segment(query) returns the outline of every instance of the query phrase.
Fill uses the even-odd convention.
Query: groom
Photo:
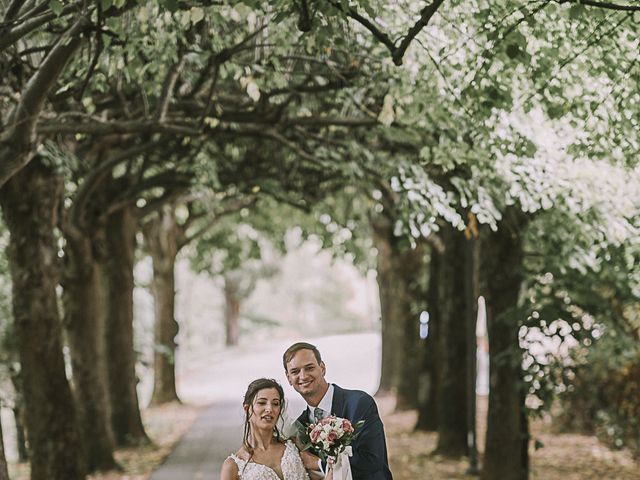
[[[383,425],[373,398],[365,392],[356,390],[346,390],[334,384],[330,384],[325,380],[326,367],[317,348],[312,344],[300,342],[289,347],[283,355],[283,363],[288,381],[307,403],[307,408],[298,419],[304,426],[313,423],[332,414],[350,420],[353,425],[364,419],[364,424],[358,429],[359,433],[352,443],[353,455],[350,459],[353,480],[393,480],[389,469]]]

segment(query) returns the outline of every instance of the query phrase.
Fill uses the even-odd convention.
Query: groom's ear
[[[322,361],[321,360],[320,365],[322,371],[323,377],[326,375],[326,366],[324,362]]]

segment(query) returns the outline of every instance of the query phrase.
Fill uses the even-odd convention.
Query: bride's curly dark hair
[[[285,405],[284,392],[282,387],[276,380],[267,378],[260,378],[250,383],[244,396],[243,405],[248,407],[245,412],[243,443],[244,448],[253,456],[253,448],[249,443],[250,426],[249,421],[252,414],[251,407],[256,396],[260,390],[273,388],[276,389],[280,398],[280,411],[278,416],[278,420],[281,420]],[[274,429],[274,436],[278,442],[283,442],[283,437],[277,425],[277,420]]]

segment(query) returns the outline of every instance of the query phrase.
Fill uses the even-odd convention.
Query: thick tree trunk
[[[31,452],[31,480],[80,480],[86,476],[74,402],[66,375],[62,347],[62,334],[57,302],[56,288],[58,284],[58,249],[54,231],[56,225],[61,183],[49,170],[34,160],[6,183],[0,193],[0,202],[11,237],[8,254],[13,284],[13,310],[18,348],[23,378],[23,387]]]
[[[9,480],[8,470],[6,458],[4,448],[4,444],[2,427],[1,418],[0,419],[0,480]]]
[[[440,277],[439,300],[441,311],[439,356],[440,376],[439,380],[438,443],[436,450],[439,454],[454,457],[465,455],[467,451],[467,423],[466,419],[467,403],[466,373],[467,367],[467,333],[465,279],[465,239],[463,233],[449,227],[444,227],[442,233],[445,250],[440,268]]]
[[[427,294],[427,310],[429,314],[428,335],[422,345],[422,368],[420,373],[418,417],[416,429],[435,432],[438,428],[439,370],[440,343],[439,339],[440,319],[439,291],[441,255],[436,249],[432,247],[429,264],[429,278]]]
[[[103,289],[101,267],[96,258],[96,246],[100,242],[77,231],[75,236],[68,235],[65,250],[64,292],[63,296],[65,323],[71,356],[74,386],[78,405],[80,425],[89,471],[113,469],[117,467],[113,454],[115,443],[110,419],[111,413],[108,392],[105,340],[104,296]]]
[[[178,228],[173,210],[169,209],[160,211],[158,216],[147,223],[144,229],[145,241],[153,263],[153,272],[152,289],[154,300],[155,321],[154,336],[154,385],[151,403],[158,405],[179,400],[176,389],[175,369],[176,347],[176,337],[178,333],[178,324],[175,318],[175,263],[178,250]]]
[[[374,243],[378,251],[377,266],[382,318],[382,366],[380,391],[395,391],[397,402],[395,407],[399,410],[417,408],[418,402],[418,385],[420,364],[419,313],[425,305],[424,296],[424,249],[420,246],[414,249],[403,239],[394,236],[392,223],[390,219],[381,215],[372,221],[374,233]]]
[[[403,334],[403,322],[399,321],[400,314],[397,310],[398,303],[395,301],[398,297],[397,289],[400,284],[395,277],[395,271],[393,267],[393,227],[390,220],[381,214],[371,220],[374,244],[377,250],[377,279],[381,309],[381,337],[382,341],[381,358],[381,373],[379,391],[386,392],[392,391],[397,384],[400,367],[400,359]]]
[[[419,314],[426,308],[426,277],[425,250],[422,244],[413,249],[408,244],[404,248],[396,241],[396,255],[394,255],[394,267],[401,282],[400,290],[401,296],[397,300],[400,304],[397,309],[403,312],[401,319],[403,325],[402,348],[401,360],[396,391],[396,409],[401,410],[414,409],[418,408],[418,385],[420,377],[421,354]]]
[[[521,367],[522,354],[519,347],[517,307],[522,281],[522,262],[523,258],[521,230],[524,221],[520,218],[512,218],[516,215],[508,211],[509,224],[504,221],[497,232],[483,231],[481,237],[481,289],[486,302],[490,356],[490,388],[485,451],[481,479],[524,480],[528,478],[528,436]]]
[[[239,330],[240,308],[241,303],[240,299],[238,282],[229,276],[225,276],[224,281],[225,305],[225,342],[226,346],[234,346],[239,344]]]
[[[137,393],[136,358],[134,347],[133,316],[134,264],[136,220],[129,207],[119,210],[108,217],[106,229],[106,242],[107,252],[105,265],[107,300],[106,304],[107,316],[107,349],[109,388],[112,416],[112,425],[117,445],[134,445],[145,444],[149,442],[142,423]]]

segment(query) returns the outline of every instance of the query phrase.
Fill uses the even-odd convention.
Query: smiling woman
[[[300,452],[292,440],[284,440],[278,426],[284,406],[284,393],[280,384],[273,379],[261,378],[250,383],[244,396],[243,407],[245,414],[243,441],[242,447],[226,459],[221,470],[221,480],[302,480],[309,480],[308,470],[316,470],[318,463],[318,458],[306,452]],[[325,478],[331,480],[332,476],[330,471]]]

